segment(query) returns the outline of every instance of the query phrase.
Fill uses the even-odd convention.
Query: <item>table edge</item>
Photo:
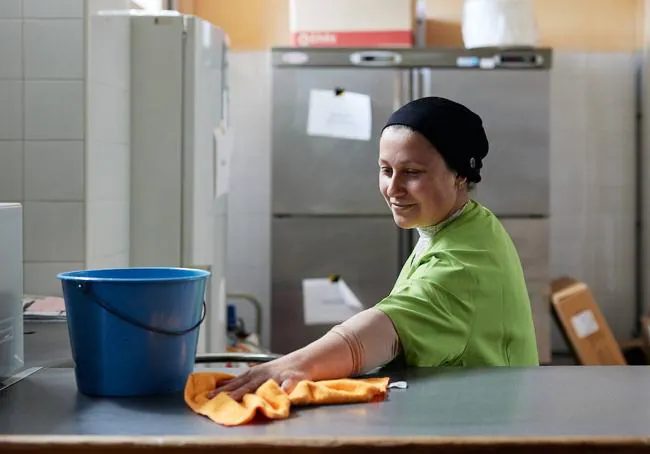
[[[370,445],[391,447],[408,446],[427,446],[432,447],[454,445],[481,446],[486,445],[516,446],[545,445],[569,446],[573,445],[590,446],[650,446],[650,435],[642,437],[636,436],[589,436],[585,435],[569,436],[406,436],[402,437],[380,436],[311,436],[299,437],[255,436],[232,437],[219,435],[205,436],[145,436],[63,435],[0,435],[0,448],[21,445],[49,445],[76,445],[81,444],[94,446],[111,445],[122,445],[159,447],[164,446],[189,447],[209,446],[213,447],[270,446],[277,447],[321,447],[332,446],[341,447],[366,446]]]

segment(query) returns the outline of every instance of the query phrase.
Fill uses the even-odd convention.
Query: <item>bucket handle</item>
[[[181,336],[193,331],[201,325],[205,319],[207,311],[207,308],[205,300],[203,300],[202,307],[202,315],[198,323],[187,329],[176,331],[153,327],[145,324],[133,318],[121,313],[104,302],[96,293],[92,291],[90,283],[78,283],[77,286],[82,292],[91,296],[92,300],[108,312],[128,323],[138,327],[155,333],[172,336]]]

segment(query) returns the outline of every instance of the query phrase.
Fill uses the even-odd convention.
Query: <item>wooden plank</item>
[[[627,362],[610,328],[587,285],[570,277],[562,276],[551,283],[552,293],[551,297],[552,307],[557,318],[560,322],[560,326],[569,340],[571,348],[576,353],[581,365],[627,365]],[[586,322],[578,323],[573,321],[577,318],[592,320],[593,325],[588,325],[589,332],[583,332],[588,328],[581,328]]]

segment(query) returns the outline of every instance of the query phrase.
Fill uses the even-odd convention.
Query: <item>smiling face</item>
[[[424,227],[438,224],[463,205],[469,199],[465,181],[448,168],[443,158],[422,135],[407,128],[391,126],[385,129],[380,140],[379,165],[380,169],[379,178],[380,190],[392,212],[396,224],[402,228]]]

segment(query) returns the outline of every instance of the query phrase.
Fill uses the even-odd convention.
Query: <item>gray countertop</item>
[[[54,366],[63,365],[71,366],[71,353],[67,328],[67,323],[60,321],[26,321],[23,328],[24,334],[24,353],[25,367],[46,366],[50,367]]]
[[[415,369],[391,374],[392,378],[408,380],[409,388],[405,390],[391,390],[387,400],[380,403],[311,407],[292,409],[292,416],[287,420],[229,428],[222,427],[192,412],[185,404],[181,395],[135,399],[91,398],[77,393],[72,368],[43,369],[0,393],[0,435],[136,435],[141,436],[226,435],[240,437],[328,437],[509,436],[559,437],[571,436],[650,437],[650,368],[629,367],[544,367],[532,369],[449,370]]]
[[[65,323],[26,322],[25,327],[25,367],[44,366],[41,370],[0,392],[0,452],[50,452],[56,442],[63,453],[97,442],[96,448],[108,442],[121,454],[144,447],[154,447],[160,452],[177,452],[182,448],[197,452],[238,449],[240,442],[253,445],[247,452],[265,452],[281,445],[283,452],[321,452],[320,447],[334,446],[345,452],[387,452],[392,454],[417,445],[425,452],[478,452],[478,448],[503,452],[519,452],[524,446],[529,453],[561,452],[640,452],[650,444],[650,369],[646,367],[543,367],[531,369],[448,370],[420,369],[386,372],[394,380],[408,380],[409,389],[391,390],[386,401],[378,403],[293,409],[289,419],[229,428],[222,427],[192,412],[185,404],[181,395],[135,399],[93,398],[77,393]]]

